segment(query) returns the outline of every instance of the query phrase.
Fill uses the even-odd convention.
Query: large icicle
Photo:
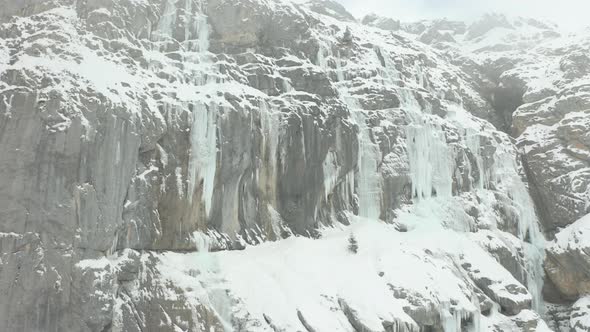
[[[277,164],[279,140],[280,132],[281,112],[274,107],[269,106],[267,102],[261,99],[259,106],[262,135],[262,145],[261,150],[262,154],[268,158],[268,163],[265,163],[265,174],[259,174],[258,176],[266,187],[266,192],[271,193],[269,196],[273,205],[276,205],[275,198],[276,200],[275,188],[277,173]]]
[[[260,107],[261,125],[263,133],[262,142],[263,148],[262,146],[263,151],[268,150],[270,158],[269,162],[272,169],[275,170],[277,161],[276,156],[279,142],[280,122],[281,113],[273,107],[271,107],[264,101],[260,101]]]
[[[454,160],[451,154],[452,152],[447,145],[444,132],[440,125],[435,121],[435,117],[422,113],[420,107],[415,99],[407,89],[400,89],[402,107],[407,111],[409,123],[406,129],[407,146],[412,184],[412,195],[418,200],[430,198],[434,192],[437,196],[449,197],[452,196],[452,173]]]
[[[192,113],[192,122],[190,140],[191,147],[188,174],[188,197],[191,202],[194,193],[200,185],[201,197],[208,218],[211,210],[217,165],[217,129],[216,123],[217,107],[214,103],[208,106],[201,102],[197,102],[194,106]],[[209,56],[207,52],[209,45],[209,28],[207,22],[207,18],[203,13],[203,5],[201,1],[197,1],[198,8],[193,8],[193,1],[186,1],[184,22],[185,26],[185,48],[189,51],[197,52],[196,56],[199,61],[207,61]],[[166,0],[165,15],[158,26],[162,34],[170,36],[176,19],[176,4],[179,0]],[[194,83],[200,85],[206,84],[206,73],[196,72],[194,76]],[[186,57],[185,61],[190,62],[191,57]],[[196,44],[192,38],[196,36]]]
[[[194,107],[190,141],[191,147],[189,165],[189,183],[188,194],[189,200],[192,200],[193,193],[202,181],[202,196],[207,216],[209,215],[212,204],[213,193],[217,161],[217,151],[216,120],[217,108],[213,104],[208,108],[205,104],[197,103]]]
[[[366,123],[366,115],[356,100],[351,97],[346,98],[355,120],[359,128],[359,142],[357,190],[359,209],[359,216],[372,219],[379,219],[381,212],[381,178],[379,172],[379,166],[381,158],[381,152],[379,146],[371,141],[371,136],[370,129]]]
[[[526,186],[523,182],[521,177],[518,173],[518,166],[514,158],[515,151],[509,150],[504,147],[499,147],[494,157],[495,163],[492,173],[494,183],[503,186],[505,190],[510,196],[518,212],[518,234],[523,243],[525,258],[527,287],[533,298],[533,309],[537,312],[542,315],[544,310],[542,293],[544,273],[543,267],[544,257],[545,239],[540,229],[537,216],[534,209],[534,204]]]
[[[208,51],[209,45],[209,27],[206,16],[202,14],[198,16],[196,25],[197,31],[197,40],[198,52],[204,52]]]
[[[342,68],[342,62],[340,56],[340,54],[339,51],[335,60],[336,64],[336,73],[338,82],[343,82],[345,79],[344,71]]]
[[[185,46],[186,50],[196,52],[206,52],[209,47],[209,27],[207,21],[207,16],[203,14],[203,6],[202,2],[197,3],[199,7],[197,13],[192,13],[192,1],[185,1]]]
[[[412,123],[406,127],[407,143],[409,162],[411,173],[413,196],[419,200],[431,197],[433,193],[439,196],[450,197],[452,194],[452,165],[453,161],[450,157],[444,133],[438,125],[430,123],[426,117]]]
[[[475,129],[471,128],[465,128],[465,143],[467,147],[472,153],[474,156],[479,173],[479,178],[476,184],[476,189],[481,189],[488,188],[489,176],[489,171],[485,168],[482,156],[481,150],[480,135]]]
[[[340,167],[338,163],[337,154],[333,151],[329,151],[322,165],[323,174],[324,178],[324,198],[327,200],[330,193],[332,193],[338,182],[340,170]]]
[[[317,55],[317,65],[324,71],[329,75],[331,71],[335,71],[336,77],[337,82],[343,82],[345,79],[344,71],[342,68],[342,63],[339,52],[334,56],[331,45],[327,45],[323,42],[320,42],[320,44]],[[336,68],[332,69],[329,65],[329,59],[332,58],[335,64]]]
[[[327,72],[329,72],[330,69],[328,65],[328,61],[327,57],[331,56],[331,48],[330,48],[326,46],[322,43],[320,43],[317,55],[317,65],[323,70]]]
[[[471,301],[474,308],[474,310],[472,316],[472,322],[470,331],[473,332],[480,332],[481,330],[481,314],[480,305],[478,297],[474,292],[471,297]]]
[[[444,332],[461,332],[461,317],[456,313],[451,313],[450,302],[444,302],[440,304],[439,315],[440,319]]]
[[[430,198],[434,192],[438,196],[448,197],[452,196],[452,175],[454,159],[451,150],[447,145],[444,132],[433,116],[422,112],[422,108],[411,91],[406,88],[398,88],[401,108],[407,112],[409,124],[406,128],[407,145],[412,185],[412,196],[418,200]],[[400,76],[389,56],[383,56],[382,49],[376,48],[376,54],[382,57],[385,69],[383,73],[384,79],[389,81],[393,86]]]
[[[177,9],[176,4],[179,0],[166,0],[164,8],[157,25],[155,31],[153,31],[151,37],[152,41],[160,43],[159,48],[161,51],[165,51],[168,44],[168,40],[172,38],[174,27],[177,21]]]
[[[442,302],[439,307],[439,316],[444,332],[460,332],[464,331],[463,326],[463,322],[470,322],[467,326],[467,331],[472,332],[481,332],[481,325],[480,323],[481,315],[479,307],[479,302],[476,295],[472,294],[471,300],[473,307],[465,309],[455,308],[451,311],[451,306],[449,302]]]

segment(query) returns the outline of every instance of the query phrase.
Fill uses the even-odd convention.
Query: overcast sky
[[[506,13],[512,15],[548,19],[569,30],[575,30],[590,25],[590,0],[339,0],[353,15],[360,17],[368,13],[374,12],[384,16],[393,17],[402,21],[409,21],[427,18],[442,18],[470,20],[490,11]]]

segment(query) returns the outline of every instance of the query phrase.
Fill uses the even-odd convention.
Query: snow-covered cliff
[[[358,21],[338,4],[330,1],[294,2],[286,0],[8,0],[0,1],[0,287],[0,328],[11,331],[509,331],[588,330],[586,295],[590,269],[583,232],[589,194],[586,79],[590,71],[584,34],[563,37],[555,27],[538,21],[490,15],[471,25],[445,21],[403,23],[374,15]],[[358,253],[347,250],[351,233],[358,242]]]

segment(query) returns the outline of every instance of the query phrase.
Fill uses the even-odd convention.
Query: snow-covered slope
[[[576,301],[565,324],[583,330],[584,298],[563,293],[571,270],[581,282],[588,280],[570,264],[556,276],[549,267],[550,287],[544,287],[545,237],[585,214],[577,203],[587,202],[584,165],[569,152],[584,153],[581,105],[570,91],[582,91],[586,67],[575,49],[584,43],[560,37],[553,27],[536,21],[490,16],[471,26],[444,21],[403,24],[372,16],[358,23],[342,6],[328,1],[301,2],[254,0],[34,0],[26,2],[0,1],[0,97],[0,259],[0,327],[6,330],[56,331],[546,331],[555,325],[545,302],[552,290],[559,300]],[[549,247],[549,262],[563,262],[574,246],[560,247],[575,236],[560,235]],[[358,243],[358,253],[348,250],[352,236]],[[540,58],[557,67],[543,67],[532,60]],[[556,213],[553,205],[572,209]],[[557,164],[542,170],[548,159]],[[568,184],[581,189],[569,194]],[[549,107],[562,103],[562,112]]]

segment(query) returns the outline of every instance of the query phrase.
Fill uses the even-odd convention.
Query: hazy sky
[[[506,13],[510,15],[549,19],[570,31],[590,25],[590,0],[336,0],[343,4],[352,14],[359,17],[371,12],[405,21],[409,21],[426,18],[437,18],[446,17],[450,19],[461,19],[468,20],[490,11]]]

